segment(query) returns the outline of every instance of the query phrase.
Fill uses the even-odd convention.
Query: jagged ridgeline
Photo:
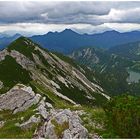
[[[33,88],[35,92],[38,92],[45,95],[49,102],[56,103],[56,100],[61,100],[68,103],[73,104],[79,104],[98,105],[103,103],[109,98],[104,92],[102,88],[98,85],[88,80],[85,75],[86,72],[79,66],[72,63],[68,62],[68,58],[63,57],[50,52],[47,50],[42,48],[37,44],[33,42],[29,39],[24,37],[20,37],[9,45],[7,48],[0,52],[0,93],[3,94],[9,90],[14,86],[19,83],[29,85]]]
[[[43,49],[37,44],[33,42],[29,39],[24,37],[20,37],[9,45],[8,47],[0,52],[0,138],[88,138],[95,137],[86,128],[82,122],[82,114],[83,118],[87,116],[89,117],[88,124],[89,126],[91,121],[89,115],[91,118],[95,118],[91,115],[96,114],[93,109],[94,106],[100,106],[107,101],[107,99],[110,97],[105,94],[103,89],[98,85],[96,79],[95,82],[91,82],[85,75],[87,75],[85,70],[75,63],[69,58],[57,53],[53,53]],[[101,109],[98,113],[102,113]]]

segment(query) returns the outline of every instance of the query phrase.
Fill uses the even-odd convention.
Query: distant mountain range
[[[45,48],[49,48],[48,49],[57,51],[63,53],[68,53],[78,48],[83,47],[94,47],[109,48],[113,46],[119,45],[123,43],[126,43],[140,40],[140,32],[138,31],[128,32],[124,33],[120,33],[116,31],[109,31],[102,33],[90,35],[88,34],[79,34],[69,29],[67,29],[61,32],[50,32],[44,35],[35,36],[31,37],[32,40],[38,43]]]
[[[93,47],[108,48],[123,44],[138,41],[140,41],[140,31],[136,31],[121,33],[118,32],[113,30],[114,31],[107,31],[103,33],[93,34],[92,35],[86,34],[80,34],[75,32],[70,29],[65,29],[64,31],[60,32],[50,32],[46,34],[42,35],[36,35],[31,37],[30,39],[39,44],[44,48],[49,48],[47,49],[51,50],[67,54],[72,52],[72,51],[81,47]],[[3,48],[13,41],[15,38],[16,37],[11,37],[10,39],[6,37],[0,39],[0,48]]]

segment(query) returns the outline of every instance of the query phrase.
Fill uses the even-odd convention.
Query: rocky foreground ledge
[[[33,88],[20,84],[18,84],[5,94],[1,95],[0,98],[0,112],[7,110],[12,111],[13,115],[20,112],[24,112],[30,108],[30,107],[35,106],[34,111],[35,113],[30,116],[28,120],[24,121],[17,121],[14,125],[23,129],[29,129],[33,125],[38,124],[33,135],[33,138],[52,138],[50,139],[61,138],[69,139],[72,138],[79,138],[83,139],[88,137],[88,133],[87,129],[83,126],[82,127],[82,122],[79,116],[78,115],[78,111],[72,111],[69,109],[55,109],[50,103],[46,102],[46,98],[41,96],[40,94],[36,94],[32,89]],[[2,120],[0,120],[0,128],[4,126],[6,122]],[[21,116],[21,120],[24,120],[23,116],[22,118]]]

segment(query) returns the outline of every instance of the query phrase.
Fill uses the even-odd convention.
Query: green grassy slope
[[[6,56],[5,59],[6,60],[1,61],[0,64],[0,79],[3,83],[4,84],[4,88],[0,90],[0,92],[2,92],[6,91],[14,86],[15,84],[20,83],[26,84],[30,82],[31,81],[30,74],[27,70],[23,69],[21,65],[18,64],[15,60],[15,59],[10,56]]]

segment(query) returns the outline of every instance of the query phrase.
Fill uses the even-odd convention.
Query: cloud
[[[89,24],[51,24],[35,23],[16,23],[14,24],[2,24],[4,25],[0,26],[0,30],[1,32],[10,31],[8,32],[12,35],[16,33],[16,32],[29,36],[35,34],[44,34],[50,31],[56,32],[54,31],[56,31],[60,32],[67,28],[70,29],[71,29],[77,32],[81,33],[85,33],[85,32],[89,33],[93,33],[92,30],[94,30],[98,28],[99,30],[100,26],[99,24],[99,27]]]
[[[0,2],[0,8],[1,10],[0,15],[0,19],[1,23],[10,23],[27,22],[49,23],[62,24],[67,23],[65,24],[83,23],[96,24],[94,25],[100,24],[107,20],[111,22],[115,22],[116,18],[121,18],[121,21],[125,21],[126,22],[130,17],[134,19],[129,21],[130,22],[138,22],[140,21],[133,17],[138,17],[139,16],[135,16],[131,17],[131,15],[135,15],[140,10],[139,5],[140,7],[140,2],[95,2],[97,1],[91,2],[40,2],[36,2],[24,1],[18,2],[20,1],[16,1],[14,2]],[[124,18],[124,17],[128,17],[128,18]]]
[[[120,23],[140,23],[140,17],[136,15],[139,13],[140,13],[140,8],[138,7],[139,8],[120,10],[111,8],[111,9],[108,15],[104,15],[96,18],[99,20],[103,23],[108,22],[113,23],[117,22]]]
[[[45,34],[49,32],[50,31],[54,32],[56,31],[60,32],[67,28],[75,31],[82,34],[85,33],[91,34],[95,33],[99,33],[110,30],[115,30],[121,32],[125,32],[135,30],[140,30],[140,24],[122,23],[105,23],[100,25],[82,24],[52,24],[34,23],[16,23],[14,24],[4,24],[0,26],[0,31],[3,32],[7,33],[11,35],[13,35],[18,32],[19,33],[26,36],[30,36],[38,34]]]
[[[102,10],[99,10],[97,4],[98,6],[98,3],[88,2],[52,2],[26,2],[28,1],[22,2],[24,1],[20,2],[16,1],[17,2],[0,2],[0,8],[1,10],[0,15],[0,19],[1,23],[8,23],[27,22],[31,22],[50,23],[68,23],[70,22],[72,18],[74,18],[78,15],[77,20],[83,19],[82,16],[84,17],[87,15],[93,15],[91,14],[98,15],[103,15],[108,13],[109,11],[109,9],[103,8],[101,5]],[[73,19],[73,22],[76,22],[76,18],[75,20]]]
[[[112,29],[115,29],[122,32],[124,27],[126,31],[127,30],[132,30],[139,29],[140,19],[138,15],[140,12],[140,2],[121,2],[123,1],[117,2],[105,1],[103,2],[91,1],[63,2],[64,1],[57,2],[29,1],[18,1],[6,2],[0,1],[0,32],[11,30],[15,31],[26,32],[36,33],[41,34],[50,31],[55,31],[55,30],[59,31],[65,28],[70,28],[81,33],[85,32],[90,33],[100,32]]]

